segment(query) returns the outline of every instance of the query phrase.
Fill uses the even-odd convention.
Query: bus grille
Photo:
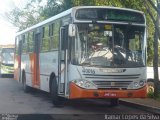
[[[93,74],[95,75],[91,74],[92,75],[88,74],[82,74],[86,77],[84,78],[91,79],[105,79],[105,80],[109,79],[112,80],[110,79],[115,80],[122,80],[123,82],[124,78],[126,80],[130,80],[133,79],[131,80],[138,79],[140,76],[140,74],[126,75],[105,75]]]
[[[112,88],[117,89],[127,89],[127,88],[131,83],[133,81],[93,81],[93,83],[98,87],[96,88],[101,89],[111,88],[114,89]]]
[[[109,75],[93,74],[95,75],[91,74],[93,75],[87,74],[83,74],[86,79],[90,79],[97,87],[99,89],[106,89],[106,88],[110,89],[108,88],[113,89],[127,89],[130,84],[135,80],[139,79],[140,75],[141,74],[137,74],[121,75]]]

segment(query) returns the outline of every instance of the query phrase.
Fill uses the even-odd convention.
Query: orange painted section
[[[40,79],[39,74],[39,62],[37,62],[37,55],[35,53],[31,53],[33,54],[30,54],[30,67],[31,71],[32,75],[31,73],[32,82],[32,86],[36,88],[39,88],[40,84],[40,80],[39,77]]]
[[[14,59],[15,57],[14,64],[14,79],[18,81],[19,79],[19,75],[20,61],[20,56],[16,55],[15,55]]]
[[[141,89],[135,90],[91,90],[83,89],[79,87],[73,83],[71,81],[70,86],[70,91],[69,98],[72,99],[87,98],[145,98],[147,95],[146,89],[147,90],[146,86]]]

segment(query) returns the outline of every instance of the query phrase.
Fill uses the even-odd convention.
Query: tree
[[[29,1],[23,9],[18,7],[16,7],[11,11],[7,13],[5,13],[6,18],[15,26],[19,28],[19,30],[22,30],[35,24],[43,20],[44,20],[44,18],[40,16],[41,10],[42,10],[42,6],[41,6],[38,4],[42,1],[40,0],[32,0],[30,1]]]
[[[61,7],[62,5],[62,3],[58,3],[58,0],[48,0],[47,3],[43,8],[43,9],[40,14],[42,16],[46,19],[59,13],[63,11],[63,8]]]
[[[160,95],[160,84],[158,72],[158,62],[159,64],[158,60],[159,56],[158,58],[158,40],[160,37],[159,21],[160,17],[159,18],[160,14],[160,1],[158,0],[157,0],[153,2],[152,0],[148,0],[148,2],[145,0],[144,1],[145,5],[150,16],[154,24],[155,29],[153,47],[154,45],[154,58],[153,62],[154,72],[154,96],[157,97]],[[156,13],[156,18],[153,17],[155,16],[151,13],[151,9],[154,9],[155,10],[157,14]],[[154,5],[157,4],[157,6]]]

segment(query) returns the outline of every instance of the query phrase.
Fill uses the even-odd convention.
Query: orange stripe
[[[69,98],[71,99],[86,98],[145,98],[147,94],[146,90],[146,86],[141,89],[135,90],[91,90],[83,89],[79,87],[73,83],[70,83],[70,93]]]
[[[35,78],[35,69],[34,71],[35,65],[34,66],[35,61],[34,63],[35,59],[34,61],[35,57],[34,59],[34,54],[29,54],[30,60],[30,68],[32,75],[31,73],[32,85],[33,87],[35,83],[34,84]]]
[[[39,88],[40,83],[39,76],[39,62],[37,63],[36,55],[37,54],[33,53],[31,54],[30,55],[30,67],[32,75],[31,74],[32,82],[32,86],[36,88]]]

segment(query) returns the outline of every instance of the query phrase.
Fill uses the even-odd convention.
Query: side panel
[[[39,72],[39,67],[37,63],[37,58],[35,53],[29,53],[31,54],[26,54],[22,55],[22,58],[21,69],[25,71],[26,79],[26,84],[29,86],[36,88],[40,88],[39,85],[40,87]]]
[[[32,54],[31,53],[29,57],[30,59],[30,67],[32,75],[31,74],[32,78],[32,86],[36,88],[39,88],[39,85],[40,83],[38,78],[40,77],[37,77],[37,75],[39,70],[37,64],[36,60],[37,61],[36,55],[37,54],[33,53]]]
[[[22,59],[21,68],[21,69],[25,71],[26,79],[26,83],[28,86],[32,86],[32,74],[33,74],[31,70],[31,66],[30,68],[31,64],[30,57],[29,56],[31,55],[27,54],[22,54],[21,61]]]
[[[49,92],[49,79],[52,72],[56,74],[57,77],[58,73],[58,52],[56,49],[55,51],[49,52],[40,53],[39,55],[40,63],[39,61],[40,69],[40,89],[45,91]],[[58,78],[57,79],[58,81]]]
[[[33,82],[33,86],[36,88],[40,88],[40,79],[39,64],[39,52],[41,37],[41,33],[39,33],[39,29],[38,28],[36,35],[35,33],[34,40],[35,48],[34,49],[35,53],[31,54],[30,58],[31,64],[32,65],[33,63],[33,66],[31,66],[31,69],[33,72],[32,78]]]
[[[29,58],[30,56],[30,67],[32,75],[31,74],[32,78],[32,86],[36,88],[39,88],[40,83],[39,76],[39,67],[37,61],[37,55],[35,53],[31,53],[33,54],[30,54]]]

